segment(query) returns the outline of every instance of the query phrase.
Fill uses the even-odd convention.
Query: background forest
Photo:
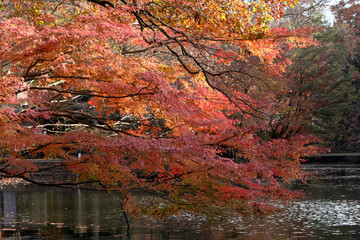
[[[295,64],[288,70],[288,75],[294,79],[295,86],[294,87],[299,95],[313,93],[308,97],[312,98],[311,103],[314,105],[304,107],[311,110],[311,116],[307,128],[312,132],[318,135],[323,136],[324,140],[323,144],[334,152],[358,151],[359,147],[359,131],[357,126],[359,125],[358,112],[359,101],[358,96],[359,88],[358,84],[359,78],[359,3],[356,1],[341,1],[334,5],[326,1],[308,1],[296,6],[295,8],[289,9],[285,15],[285,19],[280,24],[287,27],[306,26],[311,25],[322,29],[313,36],[321,43],[319,46],[293,51],[290,55]],[[330,17],[325,9],[331,9],[333,19],[329,21],[324,20]],[[302,102],[297,102],[301,106]]]

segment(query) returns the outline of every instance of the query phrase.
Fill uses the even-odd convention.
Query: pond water
[[[202,239],[207,240],[240,239],[258,240],[269,239],[337,239],[345,240],[360,239],[360,166],[342,167],[308,167],[310,172],[318,171],[317,176],[306,185],[302,184],[293,184],[293,188],[306,190],[306,198],[291,205],[282,213],[262,218],[254,217],[231,219],[219,226],[209,226],[203,217],[186,214],[179,216],[172,216],[163,221],[159,221],[145,217],[137,218],[129,218],[130,226],[130,239],[138,240],[143,239],[165,240],[170,239]],[[3,186],[0,195],[0,239],[126,239],[127,231],[127,224],[121,210],[121,198],[119,194],[99,192],[68,190],[30,185],[22,186]]]

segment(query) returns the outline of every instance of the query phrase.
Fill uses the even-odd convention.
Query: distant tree
[[[292,58],[294,62],[293,66],[289,69],[288,75],[292,80],[294,88],[292,95],[297,95],[297,101],[293,101],[299,111],[304,111],[308,112],[307,117],[308,121],[303,126],[313,133],[324,138],[323,144],[335,151],[347,151],[348,139],[347,129],[349,128],[349,114],[354,109],[356,100],[356,92],[355,87],[352,82],[352,77],[354,70],[347,62],[346,56],[347,48],[343,43],[343,39],[337,27],[326,27],[314,37],[322,44],[317,47],[311,47],[294,52]]]
[[[343,37],[343,41],[347,49],[346,53],[346,57],[348,68],[354,68],[354,71],[352,75],[352,82],[356,89],[357,105],[350,115],[350,126],[347,133],[349,136],[349,140],[348,149],[352,151],[360,151],[360,126],[359,122],[360,118],[360,53],[360,5],[357,1],[351,0],[349,1],[341,1],[336,5],[332,9],[335,15],[336,20],[335,25],[340,31],[340,33]]]
[[[303,26],[320,26],[324,24],[325,18],[324,14],[326,9],[330,4],[330,0],[304,0],[293,6],[289,6],[287,7],[283,16],[278,22],[283,26],[285,26],[288,28],[297,28]]]
[[[352,81],[352,77],[355,69],[348,63],[349,51],[342,28],[338,25],[330,26],[324,19],[322,11],[328,2],[324,1],[317,1],[309,0],[295,6],[294,8],[288,7],[283,19],[278,20],[277,25],[289,28],[296,27],[303,27],[309,25],[322,29],[314,34],[314,38],[318,41],[318,45],[300,49],[295,49],[291,51],[283,51],[284,55],[293,61],[286,70],[286,74],[282,74],[283,81],[290,90],[283,92],[283,97],[280,101],[287,99],[288,106],[285,108],[281,117],[282,121],[278,121],[272,128],[276,135],[286,135],[290,132],[306,129],[316,135],[320,136],[324,139],[323,144],[335,151],[347,151],[349,140],[347,132],[350,123],[349,114],[354,109],[356,100],[355,87]]]

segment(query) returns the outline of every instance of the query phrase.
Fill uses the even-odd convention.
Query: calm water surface
[[[328,239],[351,240],[360,239],[360,166],[349,167],[337,167],[315,168],[320,173],[308,184],[293,184],[293,188],[306,190],[306,199],[296,202],[287,208],[283,213],[263,218],[252,217],[236,219],[232,219],[220,226],[209,226],[203,217],[190,215],[172,216],[161,222],[144,217],[136,219],[130,217],[130,238],[135,240],[146,239],[162,240],[173,239],[202,239],[206,240],[239,239],[259,240],[268,239]],[[0,226],[0,239],[126,239],[127,225],[121,210],[121,198],[119,194],[107,194],[103,192],[76,191],[28,185],[15,187],[9,186],[1,188],[0,199],[1,203],[0,212],[1,219]]]

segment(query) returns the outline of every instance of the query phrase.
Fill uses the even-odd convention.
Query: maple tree
[[[203,1],[190,0],[186,1],[157,0],[149,1],[16,1],[1,3],[0,27],[1,83],[0,87],[1,123],[1,171],[4,177],[19,177],[34,183],[30,173],[40,171],[31,160],[35,158],[49,159],[58,158],[63,160],[51,168],[63,166],[80,176],[77,182],[56,182],[57,186],[115,190],[123,193],[124,211],[135,213],[139,211],[160,216],[166,213],[177,213],[182,210],[206,213],[210,215],[229,214],[267,213],[275,209],[272,204],[274,200],[289,200],[299,197],[298,193],[286,189],[281,182],[304,178],[300,165],[303,156],[315,154],[319,149],[313,144],[320,140],[297,127],[303,119],[284,129],[275,125],[282,126],[283,116],[289,112],[289,102],[284,93],[290,92],[287,81],[280,77],[291,62],[281,52],[316,44],[311,38],[312,28],[287,29],[269,27],[269,21],[282,17],[284,7],[295,2],[287,0],[246,2],[217,0]],[[158,196],[147,203],[137,202],[132,190],[140,190]],[[236,156],[228,156],[227,152],[236,153]]]

